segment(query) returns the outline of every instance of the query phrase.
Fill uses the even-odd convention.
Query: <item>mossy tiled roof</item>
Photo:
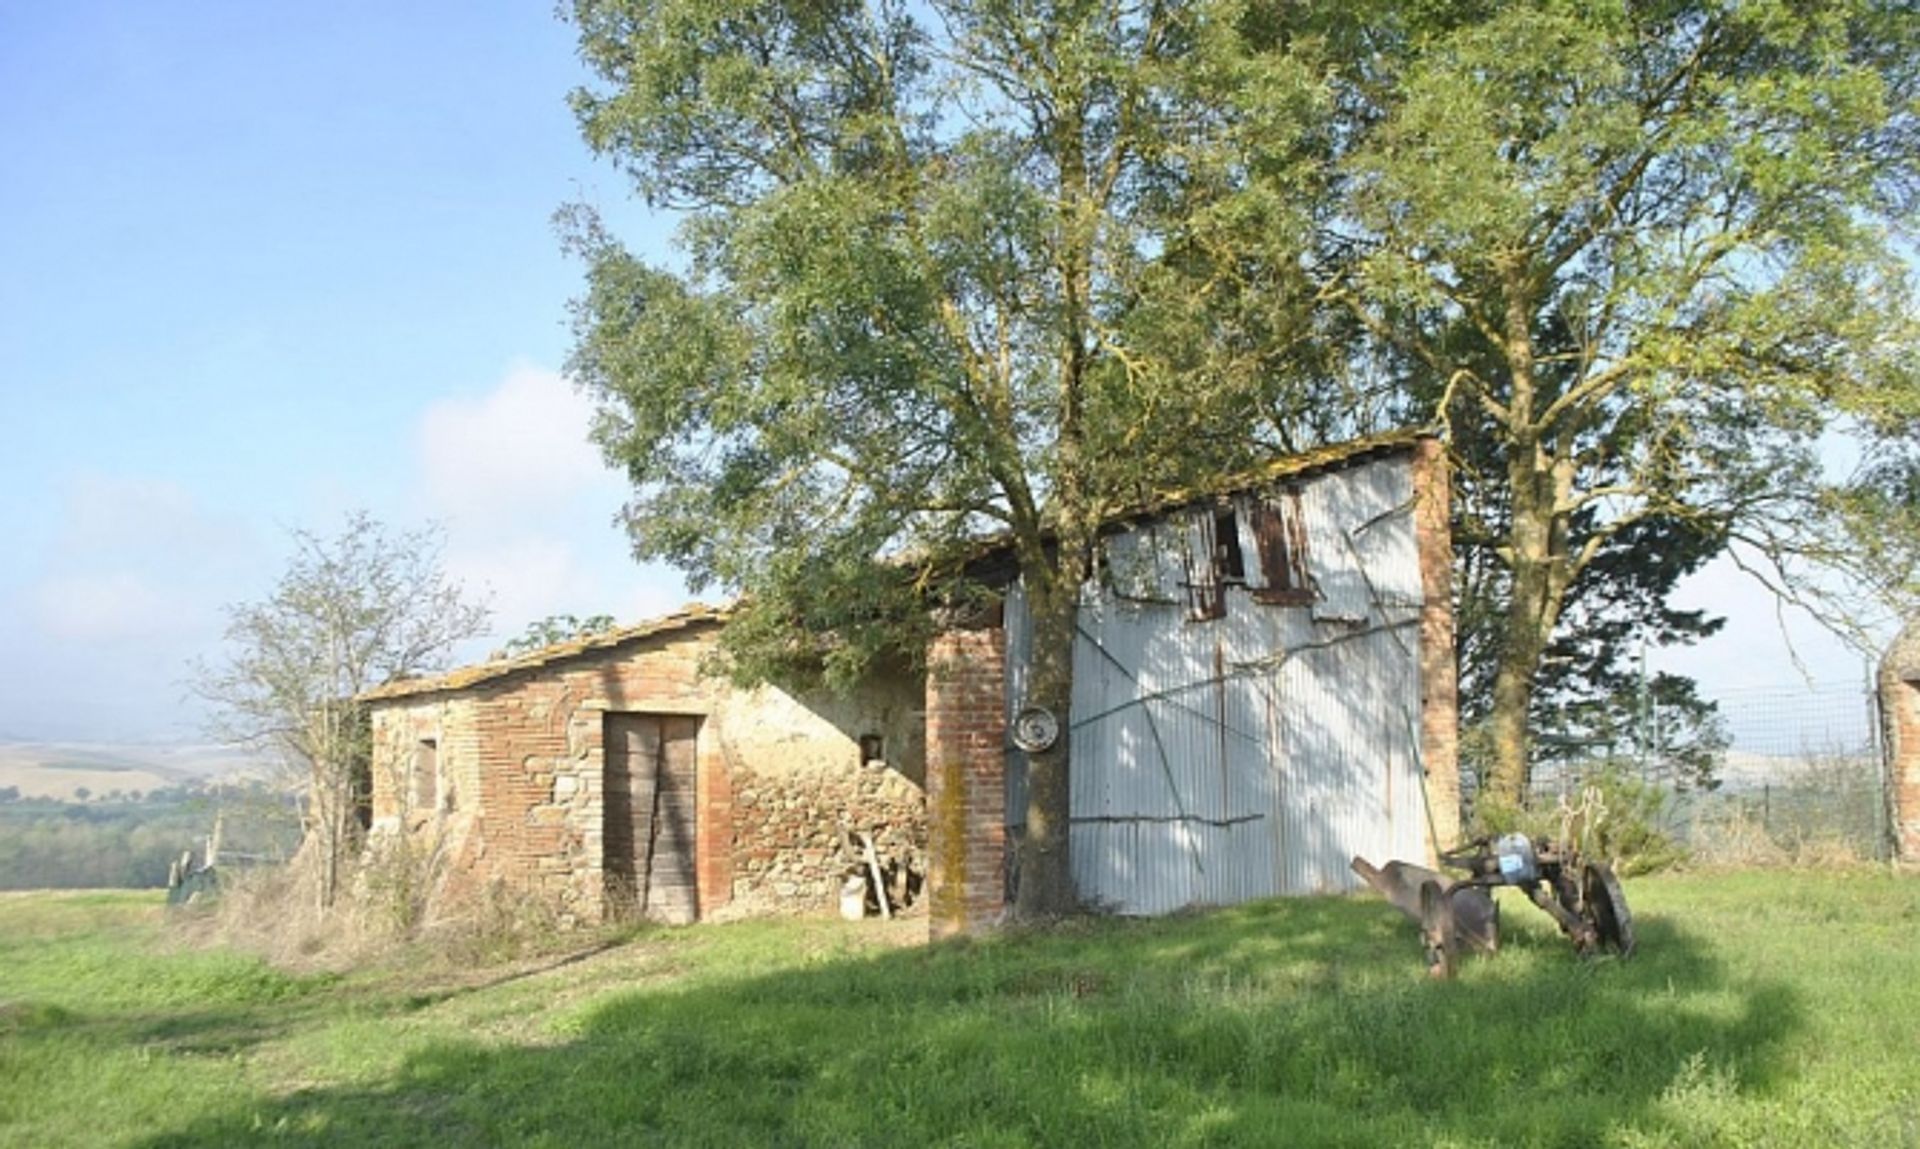
[[[458,691],[514,674],[613,649],[628,643],[701,625],[724,623],[731,609],[695,603],[667,615],[542,648],[514,657],[462,667],[439,675],[391,682],[360,694],[360,701],[378,702],[440,692]],[[1353,465],[1370,458],[1411,448],[1427,431],[1398,431],[1321,447],[1280,457],[1260,466],[1220,477],[1204,484],[1164,491],[1108,517],[1107,522],[1114,525],[1166,512],[1190,504]],[[982,538],[972,553],[974,561],[1010,546],[1006,537]]]
[[[357,699],[364,702],[377,702],[425,694],[461,690],[513,674],[609,650],[640,640],[711,623],[724,622],[729,609],[694,602],[670,614],[555,644],[509,658],[503,658],[458,668],[439,675],[398,680],[363,692]]]

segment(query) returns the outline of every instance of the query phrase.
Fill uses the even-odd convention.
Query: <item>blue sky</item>
[[[663,229],[628,199],[622,180],[580,145],[563,97],[580,79],[569,31],[544,4],[350,4],[153,3],[0,5],[0,508],[6,543],[0,550],[0,732],[27,737],[193,737],[201,720],[180,698],[186,658],[216,649],[222,603],[262,596],[281,566],[289,526],[325,529],[362,505],[396,527],[436,519],[448,528],[448,563],[467,584],[490,588],[502,637],[549,612],[641,614],[678,605],[686,591],[672,573],[635,567],[613,522],[624,489],[583,440],[587,406],[557,375],[568,344],[565,307],[580,274],[561,254],[548,218],[562,203],[582,197],[603,207],[635,246],[660,249]]]
[[[165,0],[119,3],[0,4],[0,581],[0,735],[29,738],[194,739],[202,722],[181,688],[188,657],[217,654],[221,604],[264,596],[281,566],[291,526],[325,531],[358,506],[400,528],[435,519],[447,528],[449,569],[471,587],[491,591],[499,641],[549,613],[644,615],[677,606],[688,594],[673,572],[636,567],[613,520],[624,490],[583,439],[589,408],[558,374],[568,346],[565,303],[579,288],[579,268],[562,257],[549,217],[563,202],[588,200],[634,248],[664,254],[666,231],[580,143],[563,97],[583,79],[568,29],[544,3],[338,3],[310,6]],[[1793,678],[1766,598],[1719,571],[1696,583],[1692,597],[1740,612],[1728,636],[1670,662],[1716,686]],[[1802,627],[1802,657],[1826,681],[1859,681],[1860,661]]]

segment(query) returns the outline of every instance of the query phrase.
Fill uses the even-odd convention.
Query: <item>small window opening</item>
[[[885,752],[884,737],[877,733],[869,733],[860,736],[859,743],[862,763],[869,766],[885,766]]]
[[[1215,512],[1214,524],[1216,567],[1220,580],[1226,582],[1243,583],[1246,577],[1245,564],[1234,510],[1230,508]]]
[[[1259,552],[1260,565],[1267,586],[1254,592],[1255,601],[1267,604],[1298,605],[1311,604],[1317,596],[1308,569],[1306,536],[1298,491],[1288,491],[1271,499],[1254,503],[1251,508],[1252,525]]]
[[[414,756],[411,784],[412,807],[416,812],[435,810],[438,798],[437,741],[433,739],[421,739],[417,745]]]

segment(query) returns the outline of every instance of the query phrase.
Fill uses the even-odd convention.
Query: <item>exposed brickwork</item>
[[[926,710],[930,933],[934,937],[977,932],[1000,922],[1005,910],[1006,813],[1005,808],[1006,724],[1004,630],[947,631],[929,645]]]
[[[494,882],[550,901],[566,920],[597,921],[606,913],[604,723],[610,711],[698,716],[695,871],[700,916],[710,916],[738,897],[757,910],[809,911],[830,905],[843,864],[819,853],[844,814],[873,825],[890,818],[891,846],[904,856],[924,842],[921,741],[912,725],[920,691],[909,675],[853,699],[797,699],[770,688],[742,693],[706,671],[720,623],[715,622],[499,677],[465,689],[374,702],[376,832],[448,833],[446,896]],[[435,815],[406,811],[408,768],[420,738],[437,737],[440,767],[455,808]],[[862,765],[857,738],[868,730],[885,734],[892,769]]]
[[[1920,618],[1910,623],[1890,648],[1880,668],[1878,687],[1888,748],[1894,845],[1901,863],[1920,866]]]
[[[1437,865],[1437,851],[1458,845],[1460,834],[1460,783],[1458,761],[1458,693],[1452,589],[1453,558],[1450,531],[1450,479],[1444,443],[1426,436],[1415,447],[1413,470],[1416,542],[1422,579],[1423,599],[1420,634],[1421,713],[1421,757],[1435,841],[1429,843],[1430,861]]]
[[[734,897],[735,854],[741,830],[736,818],[735,787],[732,772],[720,747],[718,732],[704,732],[697,748],[697,822],[700,845],[695,862],[697,898],[703,913],[710,914],[729,903]]]
[[[1896,706],[1890,714],[1895,732],[1896,755],[1894,759],[1893,787],[1896,845],[1900,858],[1907,863],[1920,864],[1920,684],[1904,683],[1896,697]]]
[[[599,850],[603,809],[599,782],[601,738],[596,714],[580,715],[585,721],[571,722],[585,693],[565,676],[514,681],[481,690],[477,712],[481,795],[479,820],[487,872],[510,887],[546,898],[567,915],[596,921],[602,912],[603,861]]]

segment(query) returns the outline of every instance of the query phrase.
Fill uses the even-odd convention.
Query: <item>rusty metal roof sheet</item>
[[[685,630],[699,625],[723,623],[730,613],[729,608],[693,602],[669,614],[541,648],[510,658],[503,658],[459,668],[434,676],[396,680],[363,692],[357,699],[363,702],[380,702],[426,694],[461,690],[517,673],[603,652],[644,639]]]
[[[1409,449],[1422,439],[1434,437],[1432,430],[1412,429],[1394,431],[1311,449],[1279,457],[1250,469],[1223,475],[1198,485],[1163,491],[1137,505],[1110,516],[1103,522],[1111,523],[1154,515],[1199,501],[1259,489],[1275,483],[1354,465],[1374,457]]]
[[[1104,534],[1124,528],[1128,524],[1208,500],[1214,500],[1357,465],[1378,457],[1410,450],[1422,439],[1437,437],[1430,428],[1397,430],[1284,455],[1252,468],[1222,475],[1200,484],[1164,489],[1102,517],[1099,531]],[[1011,550],[1014,535],[1009,529],[978,539],[958,560],[969,567]],[[1048,538],[1052,538],[1052,526],[1047,527]]]

